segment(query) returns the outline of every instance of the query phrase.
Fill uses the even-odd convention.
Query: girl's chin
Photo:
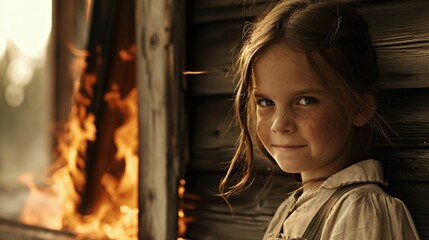
[[[282,170],[287,173],[294,174],[301,173],[302,171],[302,169],[298,167],[295,167],[290,165],[280,164],[277,161],[277,163],[281,170]]]
[[[300,173],[306,169],[304,168],[303,167],[303,161],[301,160],[297,160],[300,158],[289,159],[291,158],[285,158],[284,156],[280,157],[278,156],[274,156],[274,158],[277,164],[284,172],[293,174],[298,173]]]

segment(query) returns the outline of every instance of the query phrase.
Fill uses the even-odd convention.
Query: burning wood
[[[114,139],[117,148],[115,159],[123,165],[124,169],[120,177],[114,176],[107,171],[102,175],[101,184],[107,194],[100,199],[95,210],[90,214],[84,215],[77,210],[81,199],[80,193],[86,184],[85,169],[85,158],[88,142],[95,141],[96,132],[94,115],[86,111],[89,99],[80,94],[76,94],[76,105],[72,107],[70,118],[65,127],[65,132],[58,137],[58,157],[52,168],[52,175],[48,177],[49,180],[44,187],[36,186],[31,180],[31,176],[23,175],[20,180],[27,185],[31,191],[21,215],[21,221],[26,224],[35,225],[57,230],[67,229],[79,235],[113,239],[136,239],[138,222],[137,216],[138,212],[137,205],[137,181],[138,157],[137,153],[138,140],[137,135],[138,131],[137,122],[137,89],[132,89],[126,97],[122,98],[118,90],[118,86],[114,85],[111,91],[104,95],[104,99],[111,108],[122,113],[125,119],[123,124],[115,130]],[[88,77],[89,82],[94,78]]]
[[[87,50],[80,50],[69,44],[68,48],[76,57],[71,63],[70,67],[75,86],[73,97],[74,102],[67,122],[57,138],[56,149],[56,160],[50,168],[46,183],[42,186],[34,184],[28,176],[21,178],[31,191],[21,215],[21,221],[26,224],[40,226],[51,229],[72,231],[78,237],[102,239],[138,239],[138,145],[137,94],[135,76],[135,50],[134,19],[131,13],[134,11],[134,1],[122,1],[118,4],[114,1],[94,1],[91,25],[91,32]]]

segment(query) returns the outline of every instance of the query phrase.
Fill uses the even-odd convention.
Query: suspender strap
[[[329,198],[320,208],[311,221],[307,227],[302,237],[302,238],[310,240],[319,240],[321,237],[322,229],[330,211],[340,197],[352,189],[369,183],[360,183],[358,184],[348,185],[337,189]]]

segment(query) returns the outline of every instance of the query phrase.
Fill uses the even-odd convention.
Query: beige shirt
[[[287,198],[278,208],[265,233],[264,240],[273,239],[294,239],[302,236],[312,218],[322,205],[337,188],[356,183],[370,183],[355,188],[344,194],[335,204],[330,212],[322,230],[321,240],[354,240],[358,239],[375,240],[395,239],[402,240],[410,240],[419,239],[418,235],[411,216],[405,205],[400,200],[390,196],[383,191],[380,185],[388,185],[383,179],[383,171],[378,161],[372,159],[359,162],[333,175],[323,182],[319,188],[307,189],[300,196],[296,193]],[[274,236],[283,228],[283,234],[279,236]],[[291,212],[287,218],[288,212]]]

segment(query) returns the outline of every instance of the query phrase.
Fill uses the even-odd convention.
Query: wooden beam
[[[138,52],[137,57],[137,82],[139,94],[140,155],[139,218],[139,239],[176,239],[178,230],[177,223],[178,198],[177,194],[178,184],[180,177],[180,163],[183,156],[184,143],[183,136],[183,95],[181,90],[182,70],[180,58],[183,54],[184,38],[183,30],[184,26],[184,1],[172,0],[136,0],[136,31]]]
[[[54,60],[52,61],[54,72],[54,87],[55,91],[53,93],[54,101],[53,105],[54,109],[54,118],[58,126],[62,126],[69,114],[71,104],[73,85],[73,81],[79,80],[79,75],[82,68],[80,59],[72,49],[85,50],[89,31],[89,25],[87,21],[87,17],[89,10],[87,9],[86,0],[75,0],[73,1],[55,0],[52,2],[53,6],[52,34],[53,56]]]
[[[52,230],[40,227],[27,225],[12,221],[0,218],[0,240],[8,240],[12,239],[19,240],[72,240],[77,238],[73,233],[65,231]]]

